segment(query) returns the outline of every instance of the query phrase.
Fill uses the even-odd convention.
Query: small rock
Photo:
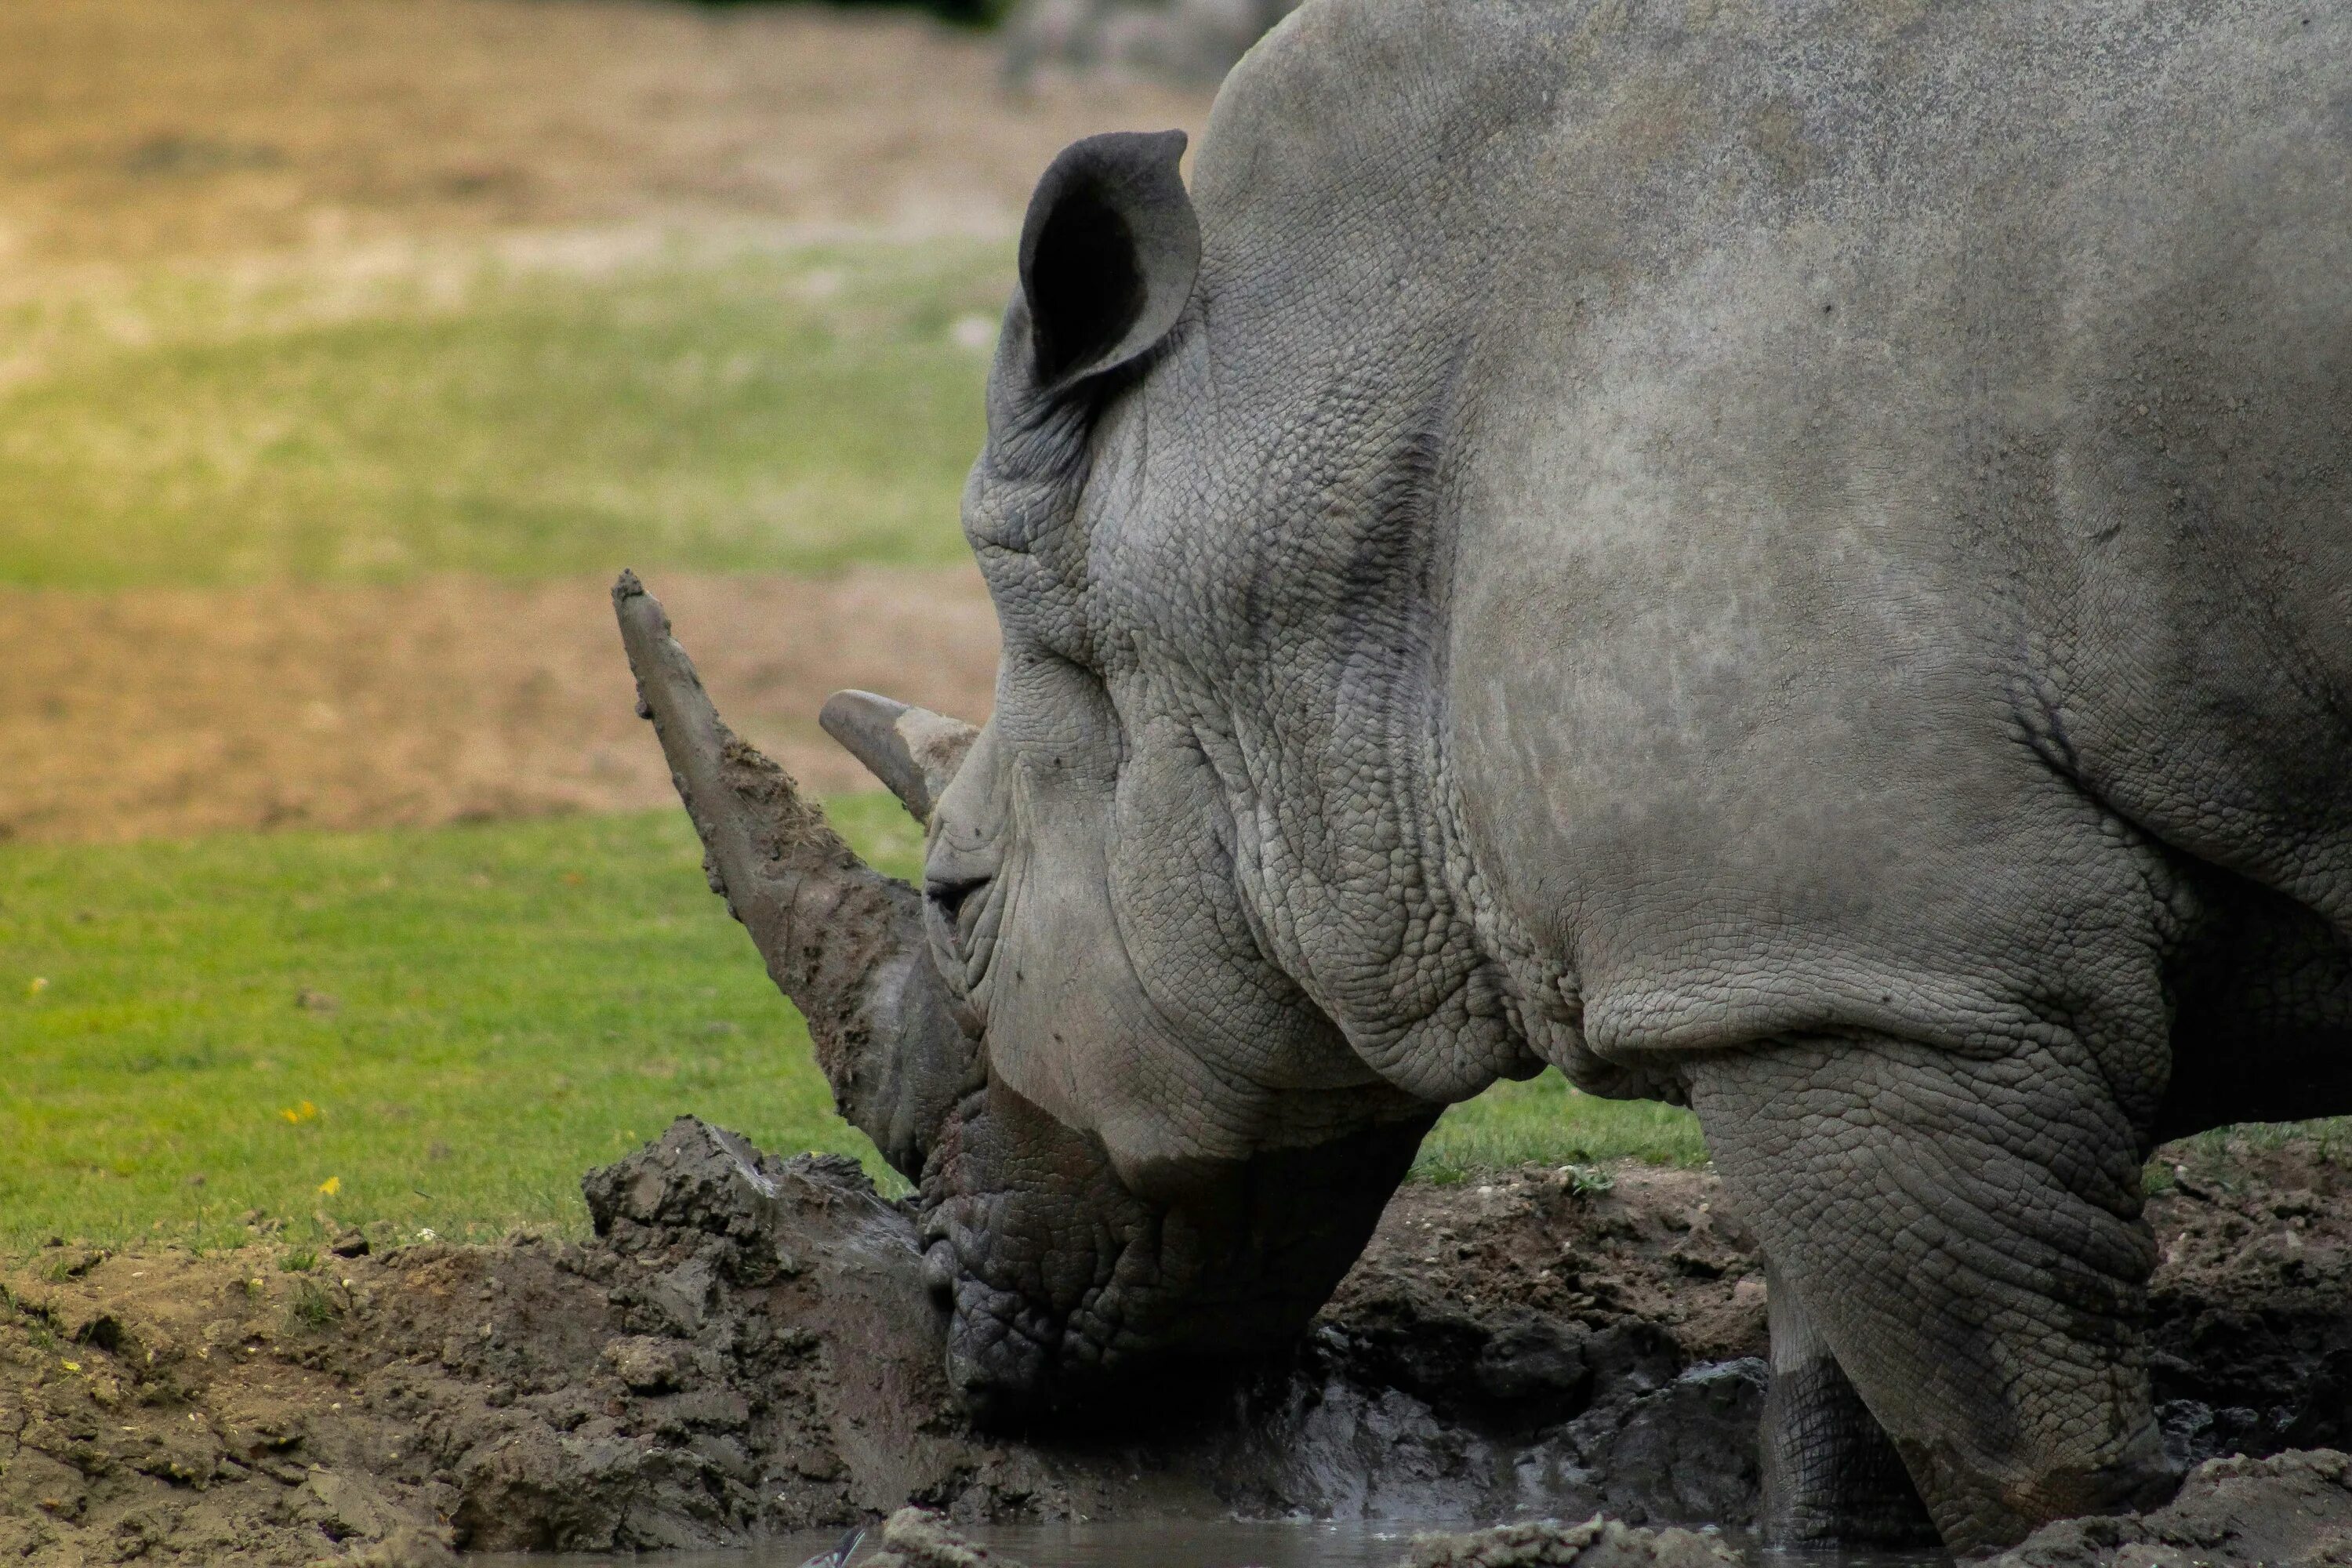
[[[330,1251],[335,1256],[348,1259],[366,1256],[371,1252],[371,1244],[367,1237],[358,1229],[348,1229],[338,1235],[330,1245]]]
[[[297,1505],[299,1516],[315,1524],[334,1540],[385,1541],[405,1521],[404,1510],[384,1496],[381,1483],[371,1476],[342,1471],[317,1469],[307,1472]]]

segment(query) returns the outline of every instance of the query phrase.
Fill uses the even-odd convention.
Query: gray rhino
[[[862,868],[780,774],[719,727],[651,602],[625,582],[623,620],[720,885],[810,1022],[842,1109],[919,1188],[953,1379],[982,1416],[1024,1420],[1097,1396],[1157,1362],[1244,1352],[1296,1331],[1350,1261],[1439,1108],[1550,1063],[1591,1092],[1687,1102],[1768,1259],[1774,1380],[1765,1436],[1769,1528],[1786,1542],[1898,1538],[1927,1519],[1958,1552],[1994,1549],[2053,1517],[2148,1505],[2172,1489],[2145,1372],[2141,1163],[2157,1142],[2229,1121],[2352,1111],[2352,7],[2340,1],[1310,0],[1229,79],[1185,188],[1177,134],[1093,137],[1053,163],[1029,208],[963,519],[1003,628],[996,711],[982,729],[847,693],[825,719],[929,826],[920,892]]]

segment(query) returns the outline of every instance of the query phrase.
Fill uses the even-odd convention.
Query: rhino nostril
[[[957,1273],[957,1266],[952,1246],[944,1239],[932,1243],[925,1254],[923,1267],[925,1286],[935,1299],[944,1303],[952,1297]]]

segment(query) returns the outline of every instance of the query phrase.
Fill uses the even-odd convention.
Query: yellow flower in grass
[[[320,1194],[331,1196],[339,1193],[341,1186],[339,1176],[331,1175],[320,1184],[317,1190]]]
[[[297,1124],[318,1118],[320,1112],[314,1103],[305,1099],[299,1106],[281,1109],[277,1114],[290,1125]]]

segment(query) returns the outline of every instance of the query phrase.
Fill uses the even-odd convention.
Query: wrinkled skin
[[[1995,1548],[2053,1516],[2147,1504],[2169,1493],[2145,1373],[2139,1162],[2155,1142],[2222,1121],[2352,1111],[2352,8],[2227,0],[2195,6],[1536,4],[1533,0],[1310,0],[1229,79],[1184,195],[1163,142],[1084,142],[1055,165],[1033,208],[964,520],[1004,631],[996,714],[931,795],[924,923],[948,1001],[978,1053],[961,1100],[926,1122],[921,1188],[956,1376],[982,1409],[1009,1416],[1087,1399],[1159,1356],[1242,1349],[1295,1327],[1338,1278],[1436,1108],[1552,1063],[1589,1091],[1689,1102],[1770,1261],[1775,1349],[1770,1516],[1784,1540],[1903,1539],[1927,1521],[1958,1551]]]

